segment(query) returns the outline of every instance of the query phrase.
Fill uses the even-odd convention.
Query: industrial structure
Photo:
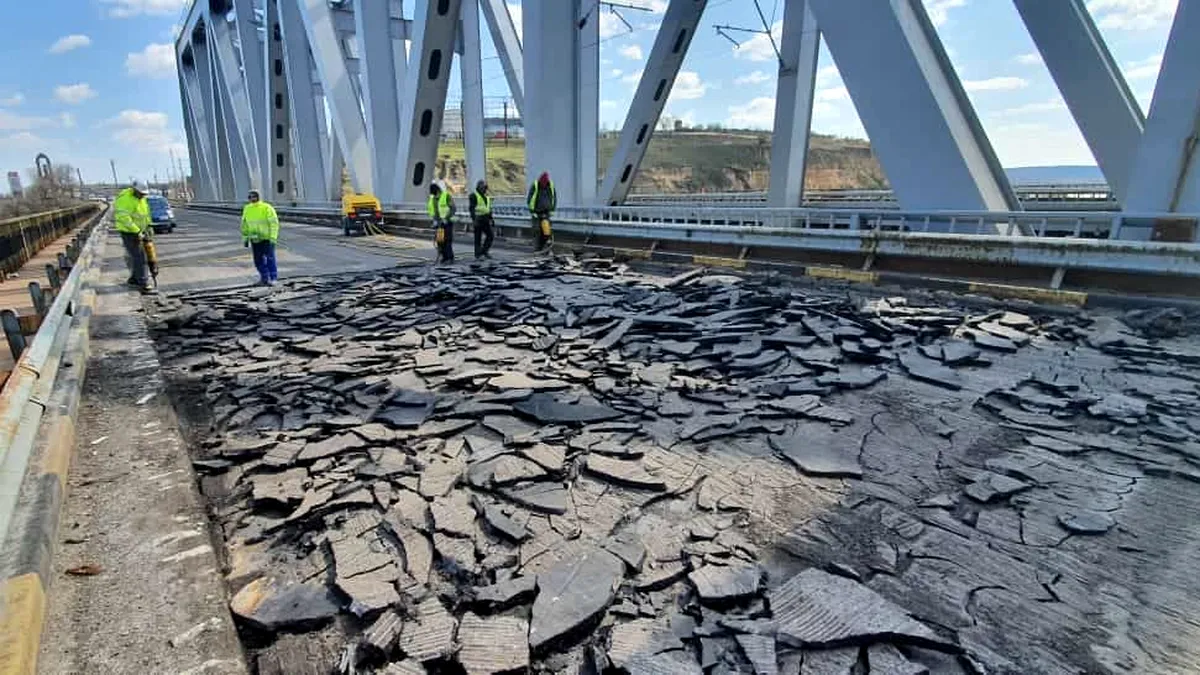
[[[197,0],[176,43],[185,125],[198,200],[216,202],[236,200],[253,186],[277,199],[317,205],[340,193],[343,166],[357,192],[373,192],[386,204],[418,204],[434,176],[453,58],[459,57],[462,83],[461,127],[470,181],[484,176],[486,126],[481,79],[481,27],[490,32],[527,140],[526,174],[548,171],[556,178],[560,204],[582,207],[624,205],[695,32],[700,29],[707,0],[670,0],[623,125],[616,153],[603,172],[597,170],[599,34],[600,3],[593,0],[523,0],[521,39],[503,0]],[[1024,207],[1008,181],[921,0],[785,0],[768,192],[762,206],[796,209],[804,205],[803,185],[819,43],[826,41],[894,193],[895,206],[907,211],[1018,212]],[[1200,213],[1200,160],[1195,152],[1200,105],[1200,44],[1186,37],[1200,32],[1200,0],[1180,0],[1149,114],[1140,109],[1082,0],[1013,0],[1111,188],[1111,204],[1127,215]]]

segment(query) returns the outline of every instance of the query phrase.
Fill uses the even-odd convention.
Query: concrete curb
[[[42,403],[44,409],[14,515],[7,533],[0,585],[0,675],[35,675],[46,613],[60,519],[66,497],[68,472],[75,447],[75,427],[89,355],[89,328],[96,301],[95,284],[104,244],[103,231],[99,226],[101,238],[94,249],[68,332],[67,343],[61,355],[50,395]]]

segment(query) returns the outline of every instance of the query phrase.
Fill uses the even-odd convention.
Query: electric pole
[[[117,173],[115,167],[115,160],[110,160],[110,165],[112,172],[114,190],[119,188],[119,182],[117,177]]]

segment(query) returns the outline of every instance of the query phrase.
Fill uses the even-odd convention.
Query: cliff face
[[[685,193],[763,191],[769,186],[770,135],[762,132],[697,132],[657,133],[648,146],[646,156],[635,179],[633,190],[640,193]],[[810,143],[806,184],[807,189],[879,189],[888,187],[886,178],[866,141],[813,135]],[[524,175],[524,147],[515,144],[489,147],[488,180],[493,194],[523,194],[526,186]],[[438,176],[448,181],[457,194],[463,194],[467,180],[462,145],[441,147],[437,168]],[[618,138],[609,135],[599,140],[599,163],[601,175],[615,149]]]

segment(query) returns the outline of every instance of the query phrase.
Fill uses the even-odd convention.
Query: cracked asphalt
[[[710,273],[667,278],[642,275],[605,262],[520,262],[436,270],[424,264],[320,279],[299,277],[340,254],[382,268],[395,262],[362,250],[322,254],[344,244],[305,239],[306,260],[274,291],[204,291],[203,272],[154,305],[157,346],[226,549],[226,576],[234,595],[251,587],[256,602],[309,588],[327,589],[307,606],[315,625],[234,601],[242,636],[260,672],[287,672],[285,653],[300,653],[321,672],[410,672],[409,667],[585,672],[600,667],[636,672],[797,672],[887,671],[884,662],[941,673],[1184,673],[1200,669],[1196,619],[1200,472],[1200,345],[1193,336],[1151,337],[1105,313],[988,309],[944,295],[887,296]],[[833,584],[806,569],[834,575],[863,596],[862,612],[844,611],[845,637],[815,639],[805,612],[832,611],[812,589]],[[530,635],[516,666],[484,649],[472,635]],[[870,627],[895,608],[920,624],[908,640]],[[599,599],[554,582],[565,573],[611,589]],[[479,607],[480,594],[506,596],[504,607]],[[808,601],[784,612],[795,586]],[[547,587],[568,607],[546,608]]]

